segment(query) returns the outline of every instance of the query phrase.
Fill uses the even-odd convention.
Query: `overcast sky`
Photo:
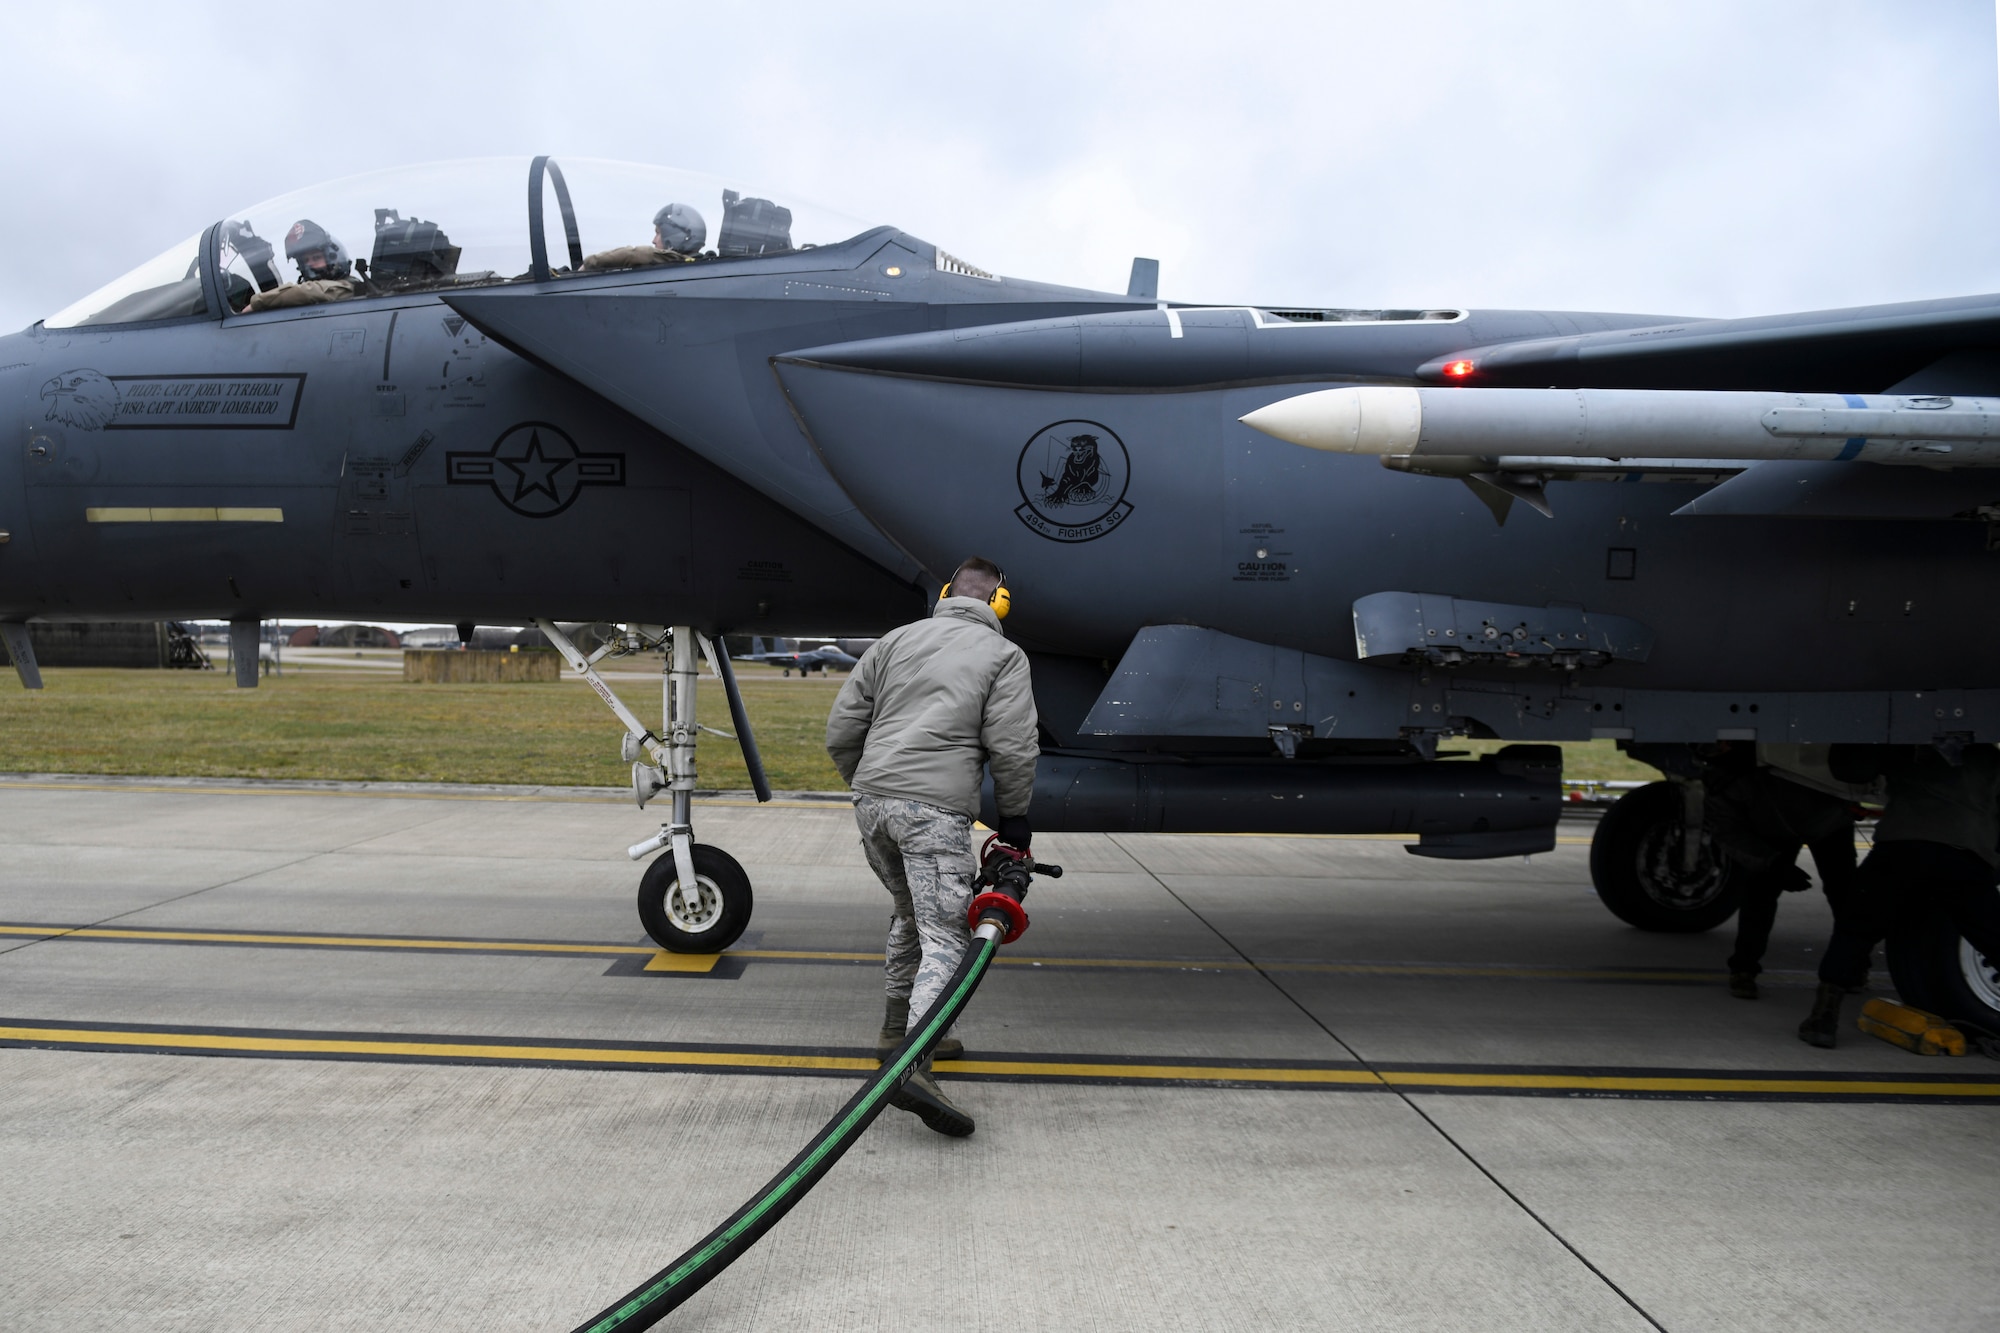
[[[230,211],[323,178],[445,157],[544,152],[686,165],[896,225],[1004,274],[1122,290],[1132,255],[1160,257],[1164,296],[1213,302],[1513,306],[1732,315],[2000,290],[2000,117],[1993,5],[1986,0],[1778,0],[1461,4],[1265,3],[759,4],[423,3],[314,5],[7,3],[0,10],[10,70],[0,147],[10,207],[0,212],[0,328],[28,324]]]

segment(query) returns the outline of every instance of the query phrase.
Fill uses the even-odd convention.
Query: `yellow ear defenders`
[[[1011,594],[1005,583],[1004,571],[1001,576],[1001,582],[988,599],[987,603],[999,620],[1005,620],[1011,607]],[[941,601],[951,595],[951,584],[947,583],[941,589],[938,600]]]

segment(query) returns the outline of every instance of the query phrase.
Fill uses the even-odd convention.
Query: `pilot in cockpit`
[[[321,226],[308,218],[295,222],[286,234],[285,251],[298,268],[299,281],[252,294],[243,313],[340,301],[365,295],[367,286],[352,276],[353,265],[342,245]]]
[[[581,272],[596,272],[692,261],[698,258],[706,238],[706,224],[700,213],[690,206],[680,203],[669,203],[654,216],[655,233],[651,244],[619,247],[588,256],[582,261]]]

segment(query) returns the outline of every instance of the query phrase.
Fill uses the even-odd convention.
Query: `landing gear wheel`
[[[1717,845],[1703,832],[1692,871],[1682,866],[1684,801],[1673,783],[1659,782],[1635,789],[1620,799],[1603,817],[1591,843],[1590,864],[1593,883],[1601,900],[1614,915],[1639,929],[1671,933],[1699,933],[1720,925],[1736,911],[1739,897]]]
[[[1962,1020],[1992,1033],[2000,1033],[2000,961],[1978,954],[1943,916],[1930,916],[1889,938],[1886,949],[1888,967],[1899,996],[1908,1004],[1950,1019]]]
[[[664,851],[651,862],[642,879],[638,894],[638,912],[649,937],[670,952],[704,954],[720,952],[738,939],[748,925],[753,907],[752,883],[736,859],[717,847],[696,843],[691,848],[696,885],[694,893],[681,892],[672,851]]]

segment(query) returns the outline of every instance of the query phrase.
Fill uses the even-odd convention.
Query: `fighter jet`
[[[784,647],[780,640],[775,647],[767,647],[764,638],[753,638],[751,651],[746,654],[735,654],[734,660],[782,666],[787,677],[796,669],[803,678],[817,670],[823,675],[829,667],[842,671],[849,671],[857,664],[858,657],[850,654],[837,644],[824,644],[804,649]]]
[[[1126,291],[1084,291],[999,276],[917,237],[687,172],[540,159],[427,165],[355,177],[241,210],[0,346],[0,412],[17,413],[18,462],[0,471],[0,631],[30,684],[27,618],[226,618],[249,633],[263,616],[539,624],[587,675],[605,655],[667,648],[668,708],[652,728],[615,701],[639,803],[668,790],[674,817],[642,843],[641,918],[667,948],[720,949],[748,923],[752,889],[733,858],[693,839],[694,675],[704,656],[724,682],[755,784],[768,791],[719,634],[876,633],[923,613],[964,554],[999,559],[1015,596],[1008,630],[1029,650],[1045,741],[1033,818],[1038,829],[1408,833],[1416,855],[1464,858],[1529,854],[1554,845],[1562,740],[1610,738],[1674,777],[1629,795],[1599,825],[1591,864],[1606,906],[1647,930],[1707,930],[1735,908],[1726,867],[1700,828],[1702,748],[1726,740],[1809,778],[1816,747],[1837,741],[1952,745],[2000,739],[1999,624],[1982,615],[2000,572],[2000,296],[1740,320],[1578,312],[1188,305],[1159,299],[1156,263],[1136,260]],[[2000,977],[1941,933],[1900,950],[1898,987],[1927,1007],[2000,1016]],[[586,657],[555,619],[626,626]],[[1513,742],[1475,760],[1449,748],[1460,737]]]

